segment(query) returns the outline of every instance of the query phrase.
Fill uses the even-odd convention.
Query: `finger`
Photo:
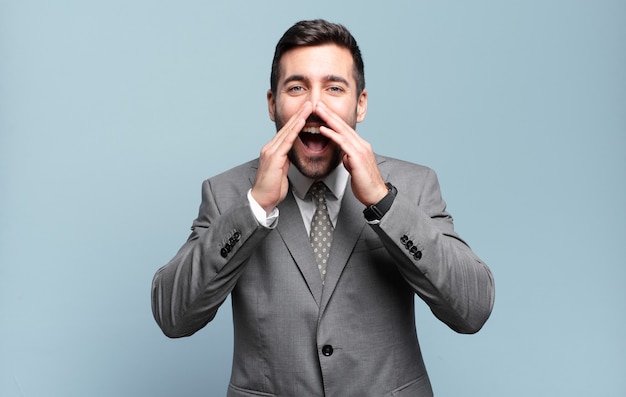
[[[325,136],[332,140],[341,148],[344,153],[343,162],[347,170],[354,176],[355,168],[358,164],[359,172],[364,174],[361,176],[368,176],[368,179],[379,174],[375,160],[372,146],[364,139],[348,124],[337,114],[320,102],[316,113],[327,123],[328,127],[324,126],[320,127],[320,132]]]
[[[316,110],[316,114],[325,121],[328,127],[324,126],[320,127],[320,132],[341,147],[344,152],[349,153],[363,146],[365,142],[359,134],[337,114],[320,102],[317,106]]]
[[[311,102],[307,101],[302,106],[287,122],[277,133],[270,142],[274,149],[278,150],[282,148],[282,152],[286,153],[293,145],[296,138],[304,126],[308,117],[312,112],[312,106]]]
[[[286,142],[290,148],[297,137],[306,123],[307,119],[313,110],[312,103],[307,100],[294,116],[291,117],[288,123],[284,138],[284,142]]]
[[[327,107],[322,101],[317,103],[316,112],[328,125],[332,129],[337,133],[360,139],[360,136],[356,132],[353,127],[348,124],[345,120],[331,109]]]

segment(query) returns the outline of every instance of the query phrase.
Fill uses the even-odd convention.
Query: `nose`
[[[317,104],[320,100],[321,96],[321,90],[318,88],[314,87],[309,90],[309,94],[307,99],[312,103],[314,111],[316,108]]]

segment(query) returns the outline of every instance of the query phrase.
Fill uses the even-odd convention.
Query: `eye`
[[[304,91],[304,87],[303,86],[295,85],[288,88],[287,91],[291,93],[299,93]]]
[[[344,92],[345,91],[343,87],[339,86],[330,86],[329,88],[328,86],[328,91],[329,91],[334,94],[339,94]]]

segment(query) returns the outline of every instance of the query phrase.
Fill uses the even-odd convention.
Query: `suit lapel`
[[[320,318],[324,311],[337,286],[339,280],[345,268],[355,246],[364,228],[367,224],[363,215],[364,205],[355,198],[349,179],[342,202],[340,211],[333,239],[327,272],[323,289],[320,310]],[[379,169],[384,180],[388,180],[388,172],[384,168],[385,159],[377,156],[376,157]]]
[[[302,222],[302,217],[299,209],[291,190],[283,202],[278,205],[280,214],[277,229],[292,257],[299,269],[306,283],[318,306],[320,306],[322,291],[322,283],[321,279],[306,230]]]
[[[278,205],[279,213],[279,220],[276,229],[286,246],[304,279],[306,284],[318,307],[320,306],[322,293],[322,283],[317,266],[306,230],[302,222],[302,217],[298,206],[290,189],[285,199]],[[255,176],[258,169],[258,159],[252,165],[249,177],[251,185],[254,183]]]
[[[322,314],[334,291],[356,243],[366,223],[362,214],[363,206],[354,196],[351,189],[350,183],[348,183],[342,202],[333,238],[327,271],[322,295],[320,315]]]

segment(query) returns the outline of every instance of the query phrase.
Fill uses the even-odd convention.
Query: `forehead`
[[[354,63],[352,55],[348,49],[332,44],[324,44],[326,45],[298,47],[291,49],[283,54],[280,61],[280,68],[279,83],[285,79],[295,75],[300,75],[309,79],[322,78],[332,75],[342,77],[351,83],[356,83],[354,76]]]

